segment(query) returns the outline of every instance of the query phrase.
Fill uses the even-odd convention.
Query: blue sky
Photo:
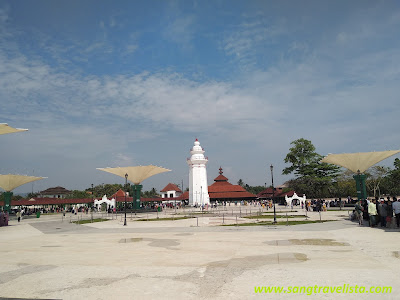
[[[0,1],[0,122],[16,127],[29,128],[28,132],[1,136],[0,150],[2,154],[0,173],[44,176],[49,178],[34,183],[34,191],[60,185],[70,189],[86,189],[92,184],[124,182],[117,177],[95,168],[153,164],[168,168],[173,172],[157,175],[143,182],[145,190],[154,187],[160,191],[168,182],[188,184],[188,168],[186,161],[195,138],[199,139],[209,159],[208,170],[209,184],[218,174],[218,168],[222,166],[227,177],[235,184],[239,178],[251,185],[271,184],[269,165],[275,165],[274,180],[277,185],[292,177],[280,175],[292,140],[302,138],[311,140],[319,154],[390,150],[399,149],[400,93],[400,3],[395,1],[69,1]],[[29,192],[33,188],[28,183],[14,192]],[[395,156],[384,162],[391,167]]]

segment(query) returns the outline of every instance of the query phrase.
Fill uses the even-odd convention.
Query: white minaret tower
[[[208,163],[208,158],[204,156],[204,152],[201,146],[200,147],[200,142],[196,139],[193,147],[190,152],[192,156],[186,160],[189,166],[189,205],[194,206],[195,204],[200,205],[210,204],[208,189],[206,167],[207,161]]]

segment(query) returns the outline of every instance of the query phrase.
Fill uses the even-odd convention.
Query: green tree
[[[390,170],[389,169],[388,175],[383,178],[381,185],[382,185],[382,189],[385,193],[393,196],[400,195],[400,159],[396,158],[394,161],[394,169]]]
[[[256,195],[261,192],[265,190],[265,186],[249,186],[249,189],[247,191],[251,193]]]
[[[239,179],[237,183],[239,186],[244,187],[245,185],[242,179]]]
[[[336,180],[334,183],[334,189],[335,187],[334,195],[338,197],[344,197],[344,198],[348,196],[354,197],[357,195],[356,190],[355,182],[353,176],[353,172],[347,169],[341,173],[337,176]]]
[[[265,186],[250,186],[250,185],[245,183],[242,179],[238,179],[240,180],[237,182],[238,185],[242,187],[247,191],[252,194],[256,195],[261,192],[265,190]]]
[[[40,194],[36,193],[28,193],[27,198],[28,199],[34,198],[38,196]]]
[[[143,192],[142,190],[141,196],[145,198],[152,198],[159,197],[159,195],[156,189],[154,187],[149,191],[145,191]]]
[[[103,195],[111,196],[112,195],[118,191],[120,189],[124,190],[124,185],[118,184],[102,184],[93,187],[93,194],[95,198],[103,197]],[[85,190],[92,193],[92,188],[90,187]]]
[[[89,198],[92,196],[86,191],[74,190],[65,198],[74,199],[82,199]]]
[[[338,174],[340,168],[334,165],[320,162],[323,157],[315,151],[315,148],[311,141],[302,138],[291,142],[292,147],[289,149],[289,153],[285,157],[284,162],[291,165],[283,169],[282,174],[287,175],[293,173],[297,177],[289,182],[296,192],[304,193],[312,197],[323,197],[328,195],[330,196],[334,191],[333,184],[333,180]]]
[[[380,187],[382,182],[384,178],[389,172],[390,169],[388,167],[380,166],[374,166],[370,168],[369,167],[368,172],[364,172],[367,176],[366,182],[366,186],[369,192],[368,194],[373,194],[374,197],[380,197],[381,193],[381,191]]]

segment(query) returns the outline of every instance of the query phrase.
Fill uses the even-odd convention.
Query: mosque
[[[204,156],[204,151],[200,144],[200,142],[196,139],[193,147],[190,152],[191,153],[191,157],[187,159],[189,167],[189,205],[204,205],[217,202],[224,202],[250,201],[256,199],[256,195],[249,193],[242,187],[238,185],[234,185],[228,182],[228,178],[224,176],[222,166],[219,170],[219,176],[215,177],[213,185],[208,186],[207,181],[207,176],[206,165],[208,161],[208,158]]]

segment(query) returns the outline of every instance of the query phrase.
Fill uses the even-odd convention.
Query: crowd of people
[[[357,219],[360,226],[363,225],[364,221],[367,221],[370,227],[374,227],[378,226],[387,228],[400,227],[400,201],[395,197],[389,197],[389,195],[386,199],[380,198],[361,200],[356,203],[354,213],[354,217]]]

